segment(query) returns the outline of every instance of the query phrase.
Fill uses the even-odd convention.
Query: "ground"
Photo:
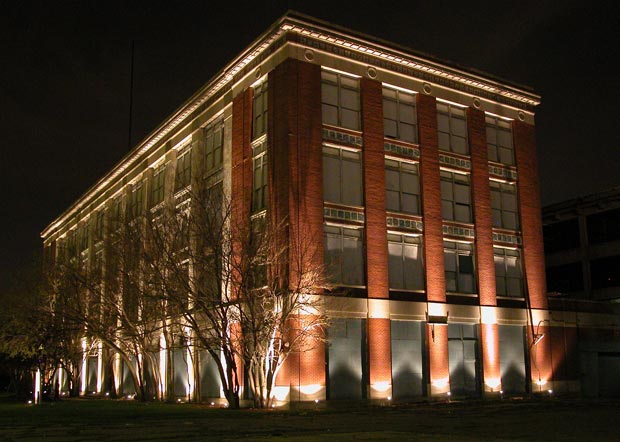
[[[321,404],[306,410],[244,410],[236,411],[202,405],[146,403],[127,401],[80,399],[65,400],[36,406],[0,399],[0,442],[17,441],[255,441],[459,441],[619,441],[618,421],[620,417],[620,401],[593,401],[543,398],[533,399],[437,403],[367,405],[358,403]]]

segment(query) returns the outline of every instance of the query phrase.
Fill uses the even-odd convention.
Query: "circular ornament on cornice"
[[[428,95],[430,95],[432,91],[432,86],[428,83],[424,83],[423,86],[423,92]]]
[[[308,49],[307,48],[304,52],[304,58],[308,61],[313,61],[314,59],[314,53],[312,50]]]
[[[261,77],[261,71],[260,67],[257,67],[255,71],[255,78],[258,79]]]
[[[377,72],[375,68],[371,66],[370,65],[367,69],[367,74],[369,78],[374,79],[377,77]]]
[[[481,105],[480,99],[478,97],[474,97],[473,100],[473,104],[474,108],[479,109],[480,109]]]
[[[518,117],[519,121],[525,121],[525,116],[524,112],[520,111],[518,113]]]

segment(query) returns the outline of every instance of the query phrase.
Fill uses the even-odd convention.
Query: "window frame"
[[[409,235],[393,232],[388,232],[387,236],[388,246],[388,282],[390,290],[403,291],[410,291],[421,292],[425,290],[425,282],[423,248],[423,243],[422,238],[418,235]],[[400,283],[398,287],[393,286],[394,274],[396,270],[392,265],[392,256],[398,256],[390,254],[390,244],[399,245],[401,262],[400,267]],[[417,255],[418,259],[413,260],[419,268],[412,268],[407,265],[407,256],[404,248],[409,246],[417,248]],[[414,279],[414,283],[419,281],[419,284],[412,286],[408,286],[408,282],[407,275],[413,274],[420,277]]]
[[[488,160],[493,162],[510,166],[514,166],[516,163],[512,125],[512,120],[508,120],[503,118],[487,114],[485,114],[486,139]],[[499,141],[500,137],[499,136],[500,131],[510,134],[507,139],[510,140],[510,146],[500,146]],[[501,148],[508,157],[508,161],[503,161],[505,159],[501,154]],[[495,144],[492,141],[492,135],[494,131]]]
[[[437,117],[438,145],[439,150],[469,156],[470,154],[470,148],[468,139],[467,120],[467,116],[466,107],[461,106],[450,103],[438,101],[436,105]],[[455,138],[462,139],[464,144],[464,152],[458,151],[454,140]],[[448,127],[447,132],[441,129],[441,122],[440,124],[441,115],[447,117]],[[455,133],[457,125],[456,121],[462,121],[464,129],[464,134],[462,135]],[[444,146],[442,143],[442,134],[447,135],[448,139],[448,146]],[[462,113],[462,116],[455,112],[457,110]],[[447,109],[443,109],[444,105]]]
[[[324,202],[356,207],[363,207],[364,201],[363,164],[361,150],[355,150],[324,143],[322,149],[323,185]],[[352,165],[356,165],[359,175],[358,186],[354,187],[351,186],[351,179],[342,179],[347,173],[347,164]],[[326,173],[326,159],[337,160],[338,175],[336,177],[331,174]],[[328,189],[333,189],[337,188],[339,197],[337,201],[325,198],[332,192],[327,192]],[[338,179],[338,183],[328,183],[327,180],[333,180]],[[348,169],[352,174],[355,169]]]
[[[477,293],[477,287],[476,280],[477,272],[475,260],[475,248],[474,243],[468,243],[444,239],[443,243],[444,263],[444,268],[446,287],[446,292],[451,293],[471,295]],[[449,270],[446,264],[447,256],[451,254],[455,255],[455,271]],[[471,275],[471,291],[467,291],[462,287],[465,283],[461,276],[464,275]],[[471,273],[460,269],[467,265],[471,265]],[[455,290],[450,290],[449,283],[448,282],[454,280]],[[456,277],[452,278],[447,277],[449,273],[453,273]],[[455,247],[448,247],[449,244],[453,244]],[[471,261],[469,264],[465,261]],[[469,258],[467,260],[463,257]]]
[[[224,119],[220,116],[203,128],[204,144],[204,171],[205,175],[210,175],[222,169],[223,165],[224,136],[225,134]]]
[[[525,294],[525,283],[523,273],[523,265],[521,257],[521,253],[519,249],[514,249],[502,247],[494,246],[493,250],[496,284],[496,295],[499,297],[506,297],[516,299],[524,298]],[[507,261],[508,256],[516,257],[517,265],[519,276],[513,276],[509,275],[509,271]],[[509,294],[509,287],[512,287],[509,283],[510,280],[518,280],[519,284],[519,294]],[[503,264],[503,274],[498,274],[499,262],[498,258],[502,258]],[[500,293],[500,279],[503,283],[504,293]]]
[[[266,140],[256,146],[253,146],[252,167],[252,187],[251,210],[252,213],[258,213],[267,209],[268,187],[268,182],[269,178],[268,173],[268,154],[266,144]]]
[[[384,133],[384,138],[394,139],[414,144],[418,144],[418,128],[416,102],[416,93],[412,92],[406,92],[383,84],[382,93]],[[411,107],[413,123],[403,121],[402,115],[403,107]],[[386,102],[395,103],[395,119],[386,116]],[[407,125],[412,127],[413,139],[408,139],[403,137],[403,125]],[[389,126],[386,121],[386,120],[394,123],[396,135],[391,135],[386,132]],[[411,104],[405,102],[401,99],[401,95],[407,96],[411,98]],[[394,93],[394,97],[386,96],[386,92]]]
[[[473,203],[471,191],[471,178],[470,174],[455,172],[457,171],[445,170],[440,170],[440,185],[442,209],[442,219],[450,221],[469,224],[473,223]],[[468,188],[467,194],[468,198],[468,202],[457,201],[457,186],[463,186]],[[463,207],[467,207],[468,213],[467,220],[457,219],[457,213],[461,213],[461,210],[456,210]],[[445,195],[443,183],[450,183],[451,200]],[[446,217],[446,207],[449,202],[452,217]]]
[[[386,209],[388,212],[405,213],[415,215],[421,215],[421,191],[419,169],[419,164],[416,162],[407,161],[402,159],[397,159],[390,157],[385,157],[385,168],[386,178],[385,182],[386,200]],[[405,192],[403,189],[403,174],[415,176],[418,193]],[[398,188],[388,188],[388,179],[387,177],[388,171],[395,171],[398,175]],[[406,194],[415,196],[416,206],[414,211],[406,210],[404,208],[404,202]],[[395,210],[388,206],[390,204],[389,196],[390,192],[398,193],[398,208]]]
[[[325,223],[323,230],[323,234],[325,261],[328,276],[333,284],[338,286],[359,287],[366,287],[366,275],[364,245],[364,228],[359,226],[339,225]],[[330,238],[335,239],[339,242],[339,247],[337,252],[335,261],[330,254],[331,249],[328,247]],[[357,254],[359,250],[359,256],[347,255],[346,253],[345,240],[354,241],[356,246],[353,250]],[[359,275],[347,270],[346,263],[353,264],[353,270],[359,267]],[[336,273],[333,270],[333,265],[337,265]],[[357,279],[347,279],[353,276]]]
[[[520,229],[519,208],[518,194],[516,184],[512,183],[507,183],[490,180],[490,189],[491,207],[493,227],[516,231]],[[514,198],[514,210],[505,207],[506,204],[504,195],[512,195]],[[514,217],[515,221],[514,227],[510,227],[507,218],[511,213]],[[499,226],[496,220],[496,216],[499,216]],[[496,205],[496,201],[499,202],[499,206]],[[498,194],[497,198],[493,197]]]
[[[325,124],[340,127],[357,131],[361,131],[361,96],[360,81],[358,77],[328,70],[323,69],[321,73],[321,99],[322,121]],[[347,106],[343,97],[347,92],[352,93],[356,96],[356,108]],[[335,87],[337,95],[335,103],[326,101],[327,93],[327,86]],[[336,121],[330,120],[326,121],[328,113],[326,110],[327,107],[336,109]],[[344,115],[349,112],[355,115],[355,124],[350,125]],[[328,77],[330,76],[335,76],[335,81]],[[356,83],[352,87],[349,83]]]
[[[266,80],[261,83],[253,87],[252,108],[252,141],[262,136],[268,132],[268,83]]]

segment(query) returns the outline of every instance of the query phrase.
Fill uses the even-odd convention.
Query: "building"
[[[41,234],[48,256],[55,256],[66,241],[81,242],[80,253],[92,263],[105,261],[102,235],[96,234],[106,214],[118,207],[148,209],[163,199],[171,199],[190,182],[186,170],[212,177],[233,200],[233,222],[242,225],[264,210],[290,221],[290,235],[324,238],[315,244],[339,286],[346,288],[347,297],[328,293],[328,313],[333,319],[328,345],[291,358],[278,378],[283,400],[374,399],[521,394],[528,392],[578,392],[580,375],[575,351],[576,335],[571,312],[550,312],[547,299],[535,143],[534,111],[541,99],[532,91],[418,55],[412,51],[291,12],[279,20],[157,128]],[[84,390],[102,393],[102,352],[86,359]],[[218,389],[213,387],[202,396],[216,397]],[[200,383],[208,390],[208,379]]]
[[[582,371],[582,389],[584,394],[590,396],[620,396],[620,338],[617,328],[617,316],[620,311],[618,303],[620,299],[620,233],[618,229],[620,222],[620,189],[615,188],[550,205],[543,208],[543,226],[548,289],[550,293],[550,308],[570,309],[576,312],[575,319],[581,321],[586,312],[597,313],[597,328],[583,331],[578,326],[578,345]]]

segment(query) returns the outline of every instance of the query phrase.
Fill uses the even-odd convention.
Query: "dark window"
[[[579,262],[555,267],[548,267],[546,271],[547,287],[549,292],[553,292],[568,293],[583,290],[584,286],[583,281],[582,264]]]
[[[587,230],[589,243],[593,244],[611,241],[620,240],[620,208],[608,211],[591,215],[587,217]]]
[[[543,231],[545,252],[548,253],[578,248],[580,243],[579,238],[579,230],[577,218],[567,220],[543,226]]]
[[[590,261],[592,284],[592,288],[599,288],[616,287],[620,286],[620,256],[613,256],[611,257],[603,258]]]

